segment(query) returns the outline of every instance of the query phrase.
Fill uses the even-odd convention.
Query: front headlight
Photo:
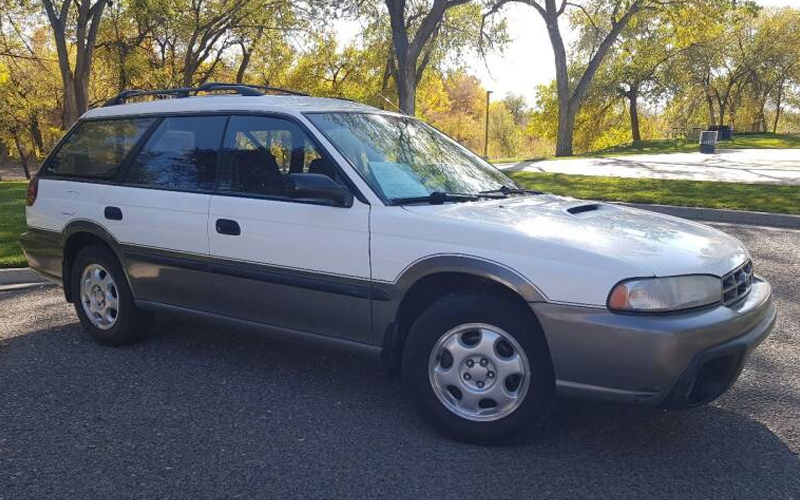
[[[722,302],[722,283],[720,278],[708,275],[691,275],[660,278],[653,278],[635,279],[621,282],[614,287],[609,295],[608,308],[617,311],[642,312],[663,312],[684,310]]]

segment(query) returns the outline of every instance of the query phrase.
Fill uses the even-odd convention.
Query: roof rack
[[[148,90],[136,89],[126,90],[121,92],[104,103],[103,107],[124,104],[128,99],[145,96],[160,96],[178,98],[188,97],[192,95],[196,95],[201,92],[212,92],[221,91],[237,93],[243,96],[261,96],[265,95],[264,91],[288,95],[303,96],[309,96],[306,94],[276,87],[231,83],[208,82],[197,87],[183,87],[170,89]]]

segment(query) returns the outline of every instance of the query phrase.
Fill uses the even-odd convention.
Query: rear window
[[[49,162],[46,171],[57,176],[89,178],[113,178],[124,159],[155,119],[151,118],[134,118],[83,122],[70,135]]]
[[[172,117],[164,119],[141,150],[127,175],[126,183],[163,189],[185,191],[206,191],[213,190],[215,185],[217,157],[227,116],[193,117]]]

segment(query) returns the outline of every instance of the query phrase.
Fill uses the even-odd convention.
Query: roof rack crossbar
[[[128,99],[145,96],[167,96],[177,98],[189,97],[191,95],[201,92],[232,91],[244,96],[260,96],[264,95],[261,91],[277,92],[289,95],[305,96],[309,95],[276,87],[230,83],[209,82],[196,87],[184,87],[169,89],[148,90],[138,89],[124,90],[104,103],[103,107],[124,104]]]

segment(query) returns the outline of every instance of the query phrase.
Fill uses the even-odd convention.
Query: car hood
[[[666,276],[684,274],[710,274],[722,276],[748,259],[748,252],[738,240],[714,228],[682,219],[648,211],[611,204],[580,200],[550,195],[536,195],[496,200],[438,205],[406,206],[407,210],[422,215],[452,219],[471,224],[481,224],[521,233],[535,240],[582,250],[627,262],[656,276]],[[529,250],[535,252],[535,244]]]

